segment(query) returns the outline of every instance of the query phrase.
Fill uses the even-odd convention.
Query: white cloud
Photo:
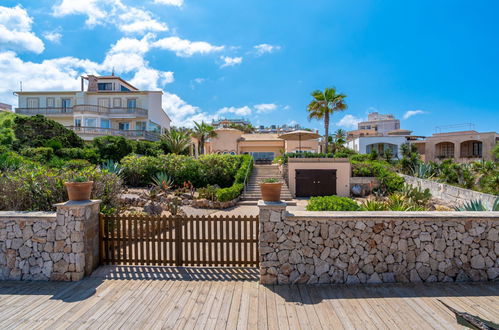
[[[266,53],[271,53],[273,52],[281,49],[281,47],[277,45],[264,44],[260,44],[255,46],[254,46],[257,56],[260,56]]]
[[[89,28],[98,25],[113,24],[125,33],[144,33],[148,31],[167,31],[168,28],[166,24],[155,19],[151,12],[139,8],[126,5],[120,0],[108,0],[104,1],[94,0],[62,0],[52,7],[52,14],[57,17],[61,17],[69,15],[87,15],[86,24]]]
[[[54,31],[48,32],[50,31],[47,31],[43,33],[43,37],[47,40],[57,44],[60,43],[60,39],[62,38],[62,34],[60,32]]]
[[[221,56],[220,59],[223,60],[223,64],[220,66],[221,68],[228,67],[240,64],[242,63],[242,57],[235,57]]]
[[[247,116],[251,115],[252,111],[250,107],[246,106],[242,106],[244,107],[224,107],[218,110],[217,113],[217,114],[221,115],[222,114],[227,114],[229,113],[234,114],[240,116]]]
[[[177,56],[185,57],[189,57],[197,53],[201,54],[205,54],[220,51],[224,49],[224,46],[214,46],[207,42],[201,41],[195,41],[195,42],[180,38],[175,36],[176,37],[169,37],[160,39],[151,44],[155,47],[162,49],[170,50],[175,52]]]
[[[201,84],[205,82],[207,80],[203,78],[195,78],[193,81],[198,84]]]
[[[154,0],[154,3],[159,4],[163,4],[180,7],[183,6],[184,2],[184,0]]]
[[[403,116],[404,121],[405,120],[411,117],[420,114],[424,114],[428,112],[421,110],[410,110],[406,112],[405,112]]]
[[[344,128],[351,129],[356,129],[359,122],[363,121],[363,119],[362,118],[358,118],[352,115],[348,114],[341,119],[341,120],[334,124],[337,126],[346,127]]]
[[[254,109],[255,107],[257,113],[269,113],[277,109],[279,107],[275,104],[272,103],[268,104],[259,104],[254,106]]]
[[[0,6],[0,46],[2,49],[21,50],[27,50],[39,54],[44,51],[44,42],[31,31],[31,26],[33,22],[32,18],[30,17],[25,9],[18,5],[12,8]]]
[[[195,106],[188,104],[177,95],[168,92],[164,92],[162,99],[163,103],[163,107],[167,112],[172,120],[172,126],[192,127],[194,125],[194,121],[199,122],[201,121],[210,122],[218,116],[214,115],[210,115],[206,113],[201,111],[201,109]]]

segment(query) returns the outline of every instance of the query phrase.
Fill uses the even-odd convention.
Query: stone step
[[[238,205],[257,205],[258,201],[259,200],[242,200],[238,202]],[[297,205],[296,201],[290,200],[282,200],[289,206],[295,206]]]

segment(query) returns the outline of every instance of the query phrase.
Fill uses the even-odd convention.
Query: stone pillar
[[[57,211],[56,244],[64,245],[64,252],[69,254],[70,260],[61,259],[60,265],[56,262],[54,265],[52,280],[66,280],[79,281],[86,275],[90,275],[95,268],[99,265],[99,210],[100,200],[92,200],[90,201],[70,201],[63,203],[55,204]],[[66,275],[70,273],[70,278]]]
[[[258,201],[259,213],[259,250],[260,272],[260,284],[277,284],[277,267],[279,263],[277,260],[277,249],[278,239],[276,231],[285,227],[283,222],[286,216],[286,203],[282,202],[266,202],[262,200]]]

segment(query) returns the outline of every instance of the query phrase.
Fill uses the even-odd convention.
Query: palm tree
[[[194,137],[198,140],[199,144],[198,145],[198,151],[199,155],[203,155],[204,153],[204,146],[207,140],[216,136],[217,135],[215,131],[214,127],[202,121],[201,123],[195,122],[194,123],[195,126],[192,135]]]
[[[161,141],[167,148],[171,153],[177,154],[181,154],[185,152],[189,148],[191,144],[191,140],[190,135],[188,132],[176,129],[173,128],[165,133],[161,136]]]
[[[309,120],[314,119],[320,120],[324,120],[325,134],[325,151],[328,152],[328,146],[329,126],[330,116],[335,112],[346,110],[347,106],[344,100],[347,96],[341,93],[337,93],[336,89],[333,87],[331,88],[326,88],[324,91],[318,90],[312,92],[311,95],[314,99],[310,103],[307,108]]]
[[[336,130],[334,135],[335,139],[335,144],[336,142],[337,146],[342,146],[346,143],[346,139],[347,135],[346,131],[342,129],[337,129],[339,130]]]

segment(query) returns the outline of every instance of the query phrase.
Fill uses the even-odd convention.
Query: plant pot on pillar
[[[274,202],[279,202],[281,193],[282,183],[276,178],[267,178],[269,179],[264,179],[260,184],[261,193],[263,201]]]
[[[84,177],[77,177],[69,182],[65,182],[64,184],[66,187],[68,193],[68,197],[70,201],[83,201],[90,200],[93,185],[93,181],[88,181],[88,179]]]

